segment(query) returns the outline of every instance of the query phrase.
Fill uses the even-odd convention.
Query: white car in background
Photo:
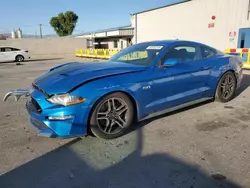
[[[10,47],[2,47],[4,46],[0,47],[0,62],[16,62],[17,65],[20,65],[20,63],[28,59],[30,59],[30,57],[28,53],[28,50],[21,49]]]

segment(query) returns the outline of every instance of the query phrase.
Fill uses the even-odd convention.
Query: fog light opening
[[[47,119],[50,120],[59,120],[61,121],[65,120],[72,119],[75,117],[73,115],[70,115],[66,116],[48,116]]]

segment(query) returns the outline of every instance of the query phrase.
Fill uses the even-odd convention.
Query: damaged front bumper
[[[54,137],[54,132],[41,120],[41,116],[40,111],[35,105],[38,105],[38,103],[34,102],[36,100],[32,99],[31,94],[33,90],[30,88],[26,88],[28,89],[21,89],[11,90],[4,95],[3,101],[7,101],[9,99],[7,98],[14,97],[15,99],[15,101],[17,101],[22,97],[27,97],[26,108],[30,116],[29,121],[32,126],[39,134],[40,135],[48,137]]]
[[[17,90],[12,90],[10,91],[4,96],[3,101],[7,101],[8,98],[12,96],[14,96],[16,102],[17,101],[23,96],[26,97],[28,97],[30,94],[28,89],[15,89]]]
[[[87,134],[87,118],[90,110],[88,105],[84,106],[80,105],[66,106],[68,107],[52,104],[47,100],[47,96],[40,90],[35,88],[19,89],[10,91],[4,96],[3,101],[7,101],[10,97],[14,97],[17,102],[21,97],[27,97],[26,105],[26,109],[28,112],[30,117],[29,118],[30,124],[34,131],[38,133],[39,136],[44,136],[52,138],[65,138],[83,136]],[[76,113],[80,111],[82,113]]]

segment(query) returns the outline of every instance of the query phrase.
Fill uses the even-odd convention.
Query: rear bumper
[[[237,76],[237,87],[235,88],[239,89],[241,85],[241,83],[243,79],[243,69],[241,69]]]

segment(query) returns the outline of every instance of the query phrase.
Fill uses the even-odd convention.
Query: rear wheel
[[[231,72],[226,72],[222,77],[219,82],[217,87],[216,94],[216,100],[217,100],[224,103],[227,102],[228,102],[234,98],[236,89],[236,80],[235,75]]]
[[[21,55],[17,55],[15,59],[16,61],[16,65],[20,65],[22,61],[23,62],[24,61],[24,57]]]
[[[130,99],[127,95],[123,93],[117,92],[118,93],[113,93],[107,96],[100,100],[94,108],[94,109],[91,115],[89,129],[90,127],[91,132],[96,136],[105,139],[113,139],[121,136],[124,135],[132,123],[134,114],[134,110],[133,105]]]

